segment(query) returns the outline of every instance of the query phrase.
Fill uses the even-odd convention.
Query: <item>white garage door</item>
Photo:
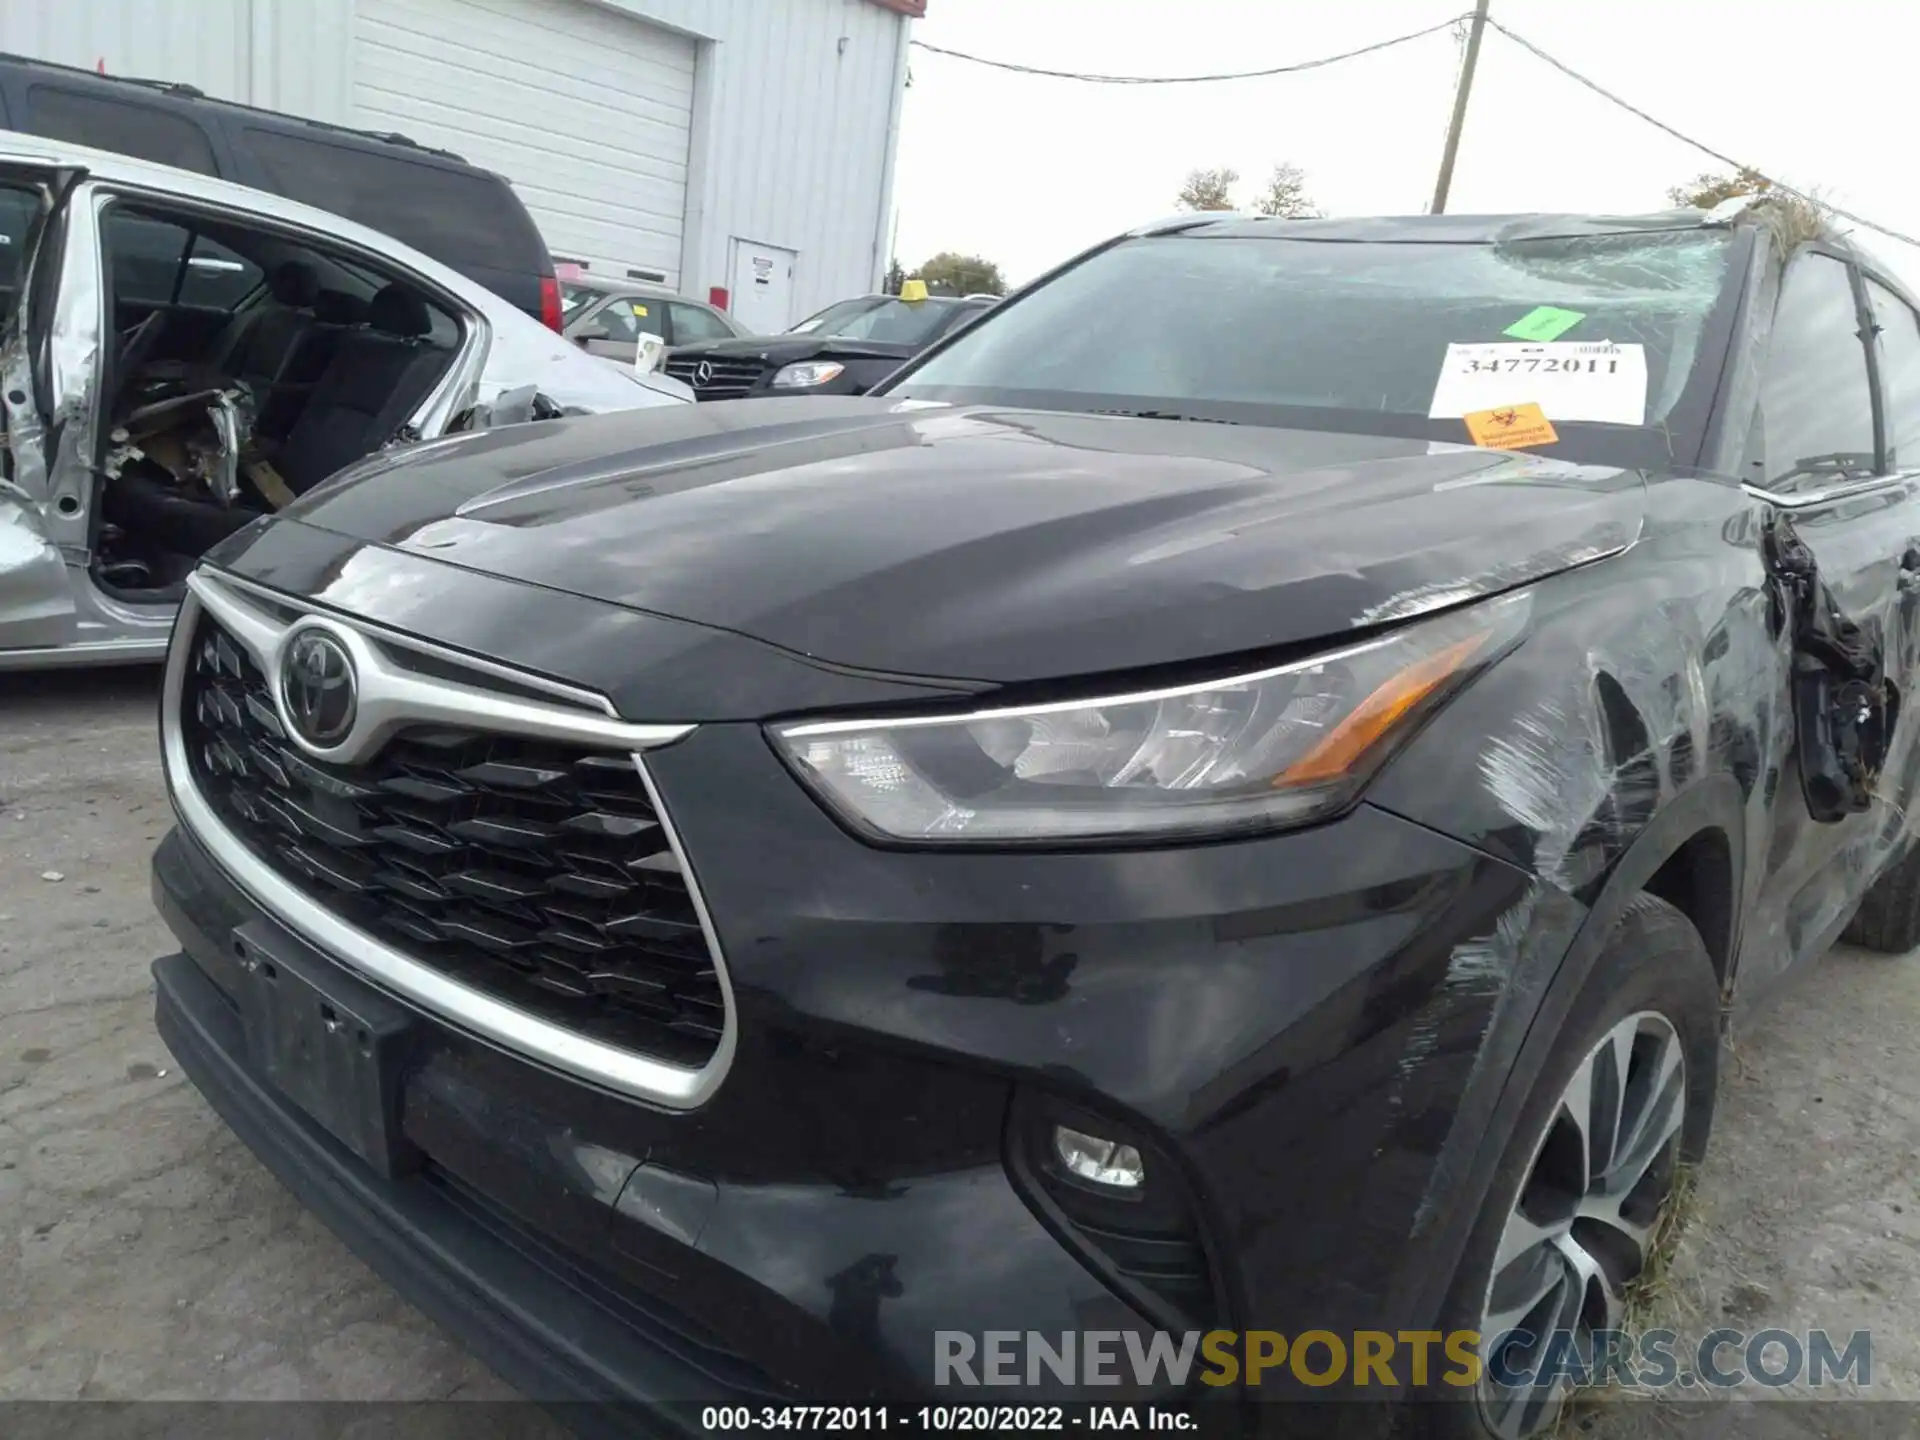
[[[354,91],[359,126],[397,131],[425,144],[453,151],[509,178],[557,257],[589,261],[592,272],[624,275],[628,267],[654,271],[678,282],[695,60],[693,41],[578,0],[357,0]]]

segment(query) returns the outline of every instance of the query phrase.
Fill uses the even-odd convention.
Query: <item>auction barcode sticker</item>
[[[1462,418],[1467,414],[1534,402],[1557,421],[1584,421],[1638,426],[1645,423],[1648,376],[1643,345],[1594,342],[1449,344],[1429,410],[1429,418]]]

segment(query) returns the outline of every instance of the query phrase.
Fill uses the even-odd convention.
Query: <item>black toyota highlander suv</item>
[[[1909,856],[1920,575],[1920,324],[1908,294],[1866,256],[1764,203],[1738,215],[1292,221],[1198,215],[1117,237],[1031,285],[864,397],[726,402],[512,427],[373,457],[215,552],[194,577],[167,666],[162,741],[178,823],[155,856],[154,895],[182,950],[156,962],[159,1028],[190,1077],[268,1166],[384,1275],[534,1397],[632,1402],[694,1430],[726,1402],[1167,1398],[1278,1427],[1305,1368],[1165,1366],[1104,1389],[1075,1364],[1013,1364],[1014,1388],[982,1389],[997,1331],[1124,1356],[1155,1332],[1477,1333],[1478,1362],[1428,1386],[1459,1404],[1348,1407],[1347,1431],[1400,1418],[1448,1434],[1526,1434],[1551,1423],[1568,1375],[1533,1362],[1555,1336],[1586,1344],[1617,1321],[1677,1174],[1707,1142],[1721,1015],[1849,933],[1887,951],[1920,940],[1920,866]],[[1405,1347],[1386,1358],[1397,1393],[1418,1398]]]

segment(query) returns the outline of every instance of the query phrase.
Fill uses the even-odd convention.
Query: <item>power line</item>
[[[1102,84],[1125,85],[1159,85],[1207,83],[1270,77],[1312,70],[1381,51],[1438,33],[1468,18],[1466,12],[1423,29],[1327,57],[1251,71],[1185,76],[1128,76],[1055,70],[992,59],[942,47],[916,39],[910,42],[915,47],[944,56],[1013,73]]]
[[[1774,178],[1755,167],[1747,166],[1716,149],[1682,132],[1629,102],[1571,67],[1495,19],[1489,18],[1487,23],[1507,38],[1577,83],[1659,130],[1738,172],[1750,173],[1765,181],[1770,187],[1883,236],[1920,248],[1920,239],[1831,204]]]
[[[910,44],[930,53],[1012,73],[1098,84],[1146,86],[1209,83],[1270,77],[1313,70],[1400,46],[1472,20],[1472,12],[1463,12],[1431,26],[1326,57],[1250,71],[1180,76],[1134,76],[1058,70],[983,57],[914,39]],[[1766,182],[1769,187],[1882,236],[1920,249],[1920,239],[1806,193],[1675,128],[1570,66],[1490,15],[1484,23],[1563,75],[1649,125],[1735,171],[1753,174]]]

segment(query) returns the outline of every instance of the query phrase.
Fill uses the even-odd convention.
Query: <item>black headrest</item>
[[[295,308],[307,308],[314,305],[320,292],[318,273],[312,266],[300,261],[287,261],[276,267],[269,276],[269,289],[274,299],[284,305]]]
[[[415,293],[396,281],[384,287],[374,295],[369,303],[367,319],[371,328],[393,335],[412,338],[428,334],[432,328],[432,319],[426,303]]]
[[[357,325],[365,321],[368,307],[365,303],[345,292],[329,289],[321,289],[317,295],[313,308],[316,320],[325,324],[345,326]]]

